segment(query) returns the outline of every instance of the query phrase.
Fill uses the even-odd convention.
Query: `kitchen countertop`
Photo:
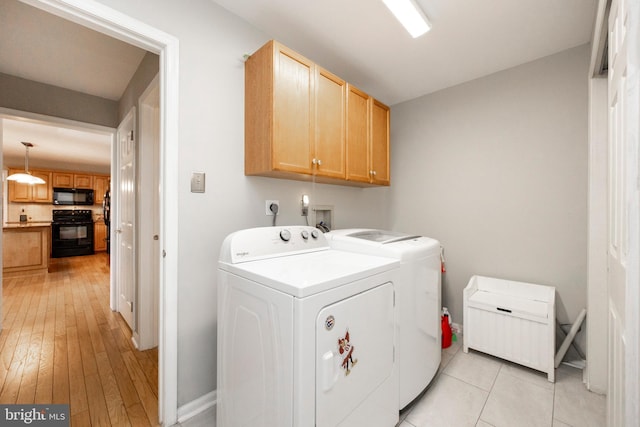
[[[3,224],[3,229],[20,229],[25,228],[46,227],[50,227],[52,222],[47,222],[43,221],[39,222],[30,222],[23,223],[25,222],[7,222]]]

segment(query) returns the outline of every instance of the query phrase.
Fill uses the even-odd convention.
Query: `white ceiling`
[[[390,105],[413,98],[518,65],[589,42],[595,17],[596,0],[416,0],[432,23],[432,30],[420,38],[412,39],[380,0],[334,0],[312,1],[288,0],[212,0],[284,44]]]
[[[29,151],[29,168],[43,168],[108,173],[110,169],[111,149],[111,135],[102,131],[90,131],[71,126],[66,126],[30,120],[6,119],[0,119],[2,123],[3,153],[4,166],[23,167],[25,159],[25,148],[21,142],[30,142],[34,145]]]
[[[116,101],[120,99],[133,75],[138,67],[146,51],[50,14],[16,0],[0,0],[0,72]]]

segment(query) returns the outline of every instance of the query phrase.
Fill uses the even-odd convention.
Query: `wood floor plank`
[[[125,362],[125,364],[135,386],[146,414],[152,425],[158,424],[158,400],[151,387],[147,382],[136,357],[130,350],[122,355]]]
[[[111,312],[109,304],[109,272],[106,253],[92,256],[57,259],[53,262],[49,273],[23,274],[3,278],[3,328],[0,332],[0,403],[69,403],[72,426],[158,426],[158,349],[138,352],[131,341],[131,331],[118,312]]]
[[[82,359],[80,347],[78,340],[77,326],[67,328],[67,346],[69,377],[69,398],[70,410],[72,415],[76,414],[88,409],[88,405],[86,389],[84,381],[84,373],[82,365]]]
[[[144,427],[152,425],[149,420],[142,405],[138,403],[138,404],[132,406],[127,408],[127,412],[132,426],[139,427]]]
[[[67,339],[67,335],[55,335],[54,340],[53,380],[53,398],[52,403],[57,404],[70,404],[70,391],[69,374],[70,368],[68,362]]]
[[[73,415],[71,415],[71,427],[84,427],[91,426],[91,422],[90,415],[88,410],[85,410],[81,412]]]
[[[119,388],[120,394],[126,407],[141,403],[132,380],[128,373],[127,369],[121,354],[118,349],[110,329],[103,329],[102,332],[106,351]]]
[[[112,425],[116,425],[121,426],[130,425],[128,416],[119,390],[118,385],[106,352],[96,353],[96,357],[103,391],[107,405],[110,420]]]
[[[85,380],[90,417],[92,426],[110,426],[111,424],[103,390],[98,373],[93,375],[85,376]]]

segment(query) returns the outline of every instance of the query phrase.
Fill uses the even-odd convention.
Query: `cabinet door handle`
[[[372,170],[370,171],[370,175],[375,176],[376,175],[376,171]]]
[[[317,159],[313,158],[312,160],[312,164],[315,165],[316,165],[320,166],[322,163],[323,162],[319,159]]]

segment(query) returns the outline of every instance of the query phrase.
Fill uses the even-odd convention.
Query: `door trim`
[[[160,205],[160,247],[163,254],[160,273],[159,350],[159,420],[165,425],[174,425],[177,419],[177,334],[178,232],[178,157],[179,129],[178,125],[179,103],[179,42],[177,38],[106,6],[91,0],[20,0],[33,6],[154,53],[160,55],[160,182],[161,186]]]

